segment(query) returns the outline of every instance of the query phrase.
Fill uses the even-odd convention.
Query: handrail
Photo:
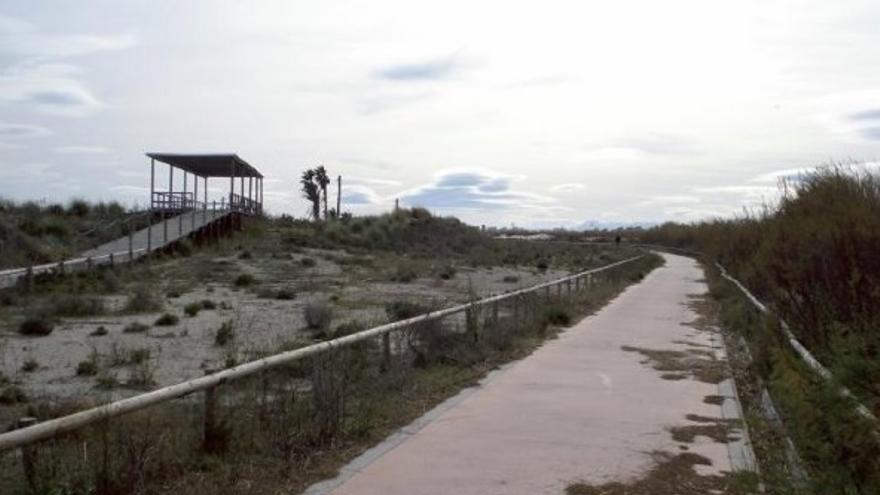
[[[788,343],[807,366],[827,382],[834,379],[833,374],[817,359],[809,351],[795,336],[785,321],[779,318],[779,325],[785,336]],[[716,266],[723,277],[735,285],[758,310],[765,315],[770,314],[769,308],[758,299],[738,280],[729,274],[720,263],[716,262]],[[856,411],[863,418],[876,423],[878,419],[867,407],[860,403],[856,397],[846,386],[838,384],[838,391],[839,395],[854,402]]]
[[[643,254],[597,268],[588,270],[547,282],[435,311],[431,311],[414,317],[382,325],[356,333],[256,360],[208,375],[114,402],[9,432],[0,434],[0,452],[24,446],[104,420],[139,410],[204,390],[269,369],[290,363],[315,354],[350,345],[416,324],[434,320],[533,292],[611,269],[644,258]]]

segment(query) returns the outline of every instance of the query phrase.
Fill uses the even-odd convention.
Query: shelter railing
[[[245,196],[233,193],[231,196],[232,206],[232,211],[253,215],[258,215],[261,211],[261,203]]]
[[[196,204],[193,193],[189,192],[175,192],[153,191],[151,201],[151,207],[153,211],[174,212],[188,210],[194,208]]]

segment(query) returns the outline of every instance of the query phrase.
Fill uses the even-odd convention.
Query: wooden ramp
[[[152,250],[161,249],[182,239],[208,225],[230,214],[230,211],[201,211],[197,212],[188,212],[168,218],[132,234],[130,242],[128,235],[84,252],[80,256],[80,258],[97,258],[111,254],[128,253],[130,245],[133,252],[145,252],[148,247]]]

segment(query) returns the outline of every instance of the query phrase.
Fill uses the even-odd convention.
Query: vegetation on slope
[[[124,220],[133,215],[117,202],[101,202],[92,204],[82,200],[74,200],[65,205],[57,203],[39,203],[32,201],[20,203],[0,199],[0,268],[18,267],[32,263],[36,264],[54,261],[74,255],[101,243],[120,237],[126,233],[127,224]],[[140,217],[133,228],[137,228],[145,219]]]
[[[808,173],[797,180],[782,184],[783,195],[778,205],[734,220],[718,220],[690,225],[666,224],[643,233],[643,241],[702,251],[708,261],[718,260],[790,325],[792,331],[834,375],[836,380],[849,387],[876,414],[880,414],[880,321],[880,257],[876,256],[880,240],[880,176],[845,167],[830,167]],[[755,358],[755,369],[781,407],[790,434],[794,437],[818,493],[877,493],[880,489],[880,446],[868,433],[872,427],[851,413],[853,405],[837,396],[836,385],[824,383],[798,361],[781,337],[774,319],[756,320],[744,306],[734,311],[729,288],[717,281],[714,290],[728,306],[725,320],[747,338]]]

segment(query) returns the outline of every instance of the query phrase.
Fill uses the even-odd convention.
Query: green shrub
[[[549,267],[549,263],[545,260],[541,260],[536,263],[536,268],[541,271],[546,271]]]
[[[408,283],[418,278],[419,274],[415,267],[410,263],[400,263],[395,268],[390,278],[391,281],[404,283]]]
[[[295,292],[291,289],[287,288],[283,288],[278,290],[275,296],[275,299],[280,300],[293,300],[295,297]]]
[[[414,317],[426,313],[430,311],[430,307],[413,301],[405,300],[398,300],[385,304],[385,311],[390,321],[398,321]]]
[[[317,263],[315,259],[309,257],[305,257],[300,260],[300,264],[304,267],[312,267],[316,266]]]
[[[20,403],[27,403],[28,398],[24,391],[20,387],[13,385],[9,385],[4,387],[0,393],[0,405],[12,405]]]
[[[142,333],[146,332],[149,328],[149,326],[140,322],[133,322],[123,327],[123,333]]]
[[[445,280],[453,279],[456,274],[456,270],[454,266],[450,264],[446,264],[437,271],[437,275],[440,279]]]
[[[517,283],[520,281],[520,277],[513,275],[507,275],[503,277],[502,281],[505,283]]]
[[[330,326],[333,315],[332,307],[328,304],[323,302],[313,302],[306,305],[303,310],[304,318],[309,329],[314,330],[326,331]]]
[[[184,313],[190,317],[194,317],[203,309],[203,305],[199,302],[188,303],[184,308]]]
[[[104,336],[108,334],[109,333],[105,326],[98,326],[94,331],[90,333],[90,336]]]
[[[202,309],[207,310],[212,310],[216,309],[217,305],[214,301],[209,299],[206,299],[201,301],[201,303]]]
[[[22,371],[27,372],[31,372],[35,371],[39,368],[39,364],[35,358],[31,357],[24,362],[22,366]]]
[[[146,362],[150,359],[151,355],[151,350],[148,348],[138,348],[130,351],[128,361],[132,364],[141,364]]]
[[[235,336],[235,332],[232,320],[228,320],[221,324],[221,325],[216,332],[215,337],[215,345],[220,346],[225,346],[233,340]]]
[[[554,305],[544,309],[543,316],[545,322],[552,325],[561,326],[566,326],[570,324],[572,320],[572,315],[569,309],[559,306]]]
[[[254,285],[257,281],[253,275],[245,273],[245,274],[238,275],[234,281],[234,285],[237,287],[248,287]]]
[[[238,256],[239,259],[246,260],[252,259],[253,256],[249,250],[243,250]]]
[[[51,310],[55,315],[67,317],[81,317],[99,315],[105,313],[105,308],[104,301],[100,298],[88,296],[83,296],[72,294],[56,297],[52,305]]]
[[[158,318],[154,323],[155,326],[171,326],[176,325],[179,321],[179,317],[171,313],[165,313]]]
[[[98,374],[99,367],[97,362],[94,358],[89,358],[89,359],[79,362],[76,368],[76,374],[80,376],[92,376]]]
[[[18,331],[21,335],[34,336],[46,336],[52,333],[54,326],[54,322],[46,316],[28,316],[20,325]]]
[[[133,290],[129,295],[124,309],[129,312],[151,312],[160,310],[163,304],[161,299],[153,287],[147,284],[139,284],[134,286]]]

